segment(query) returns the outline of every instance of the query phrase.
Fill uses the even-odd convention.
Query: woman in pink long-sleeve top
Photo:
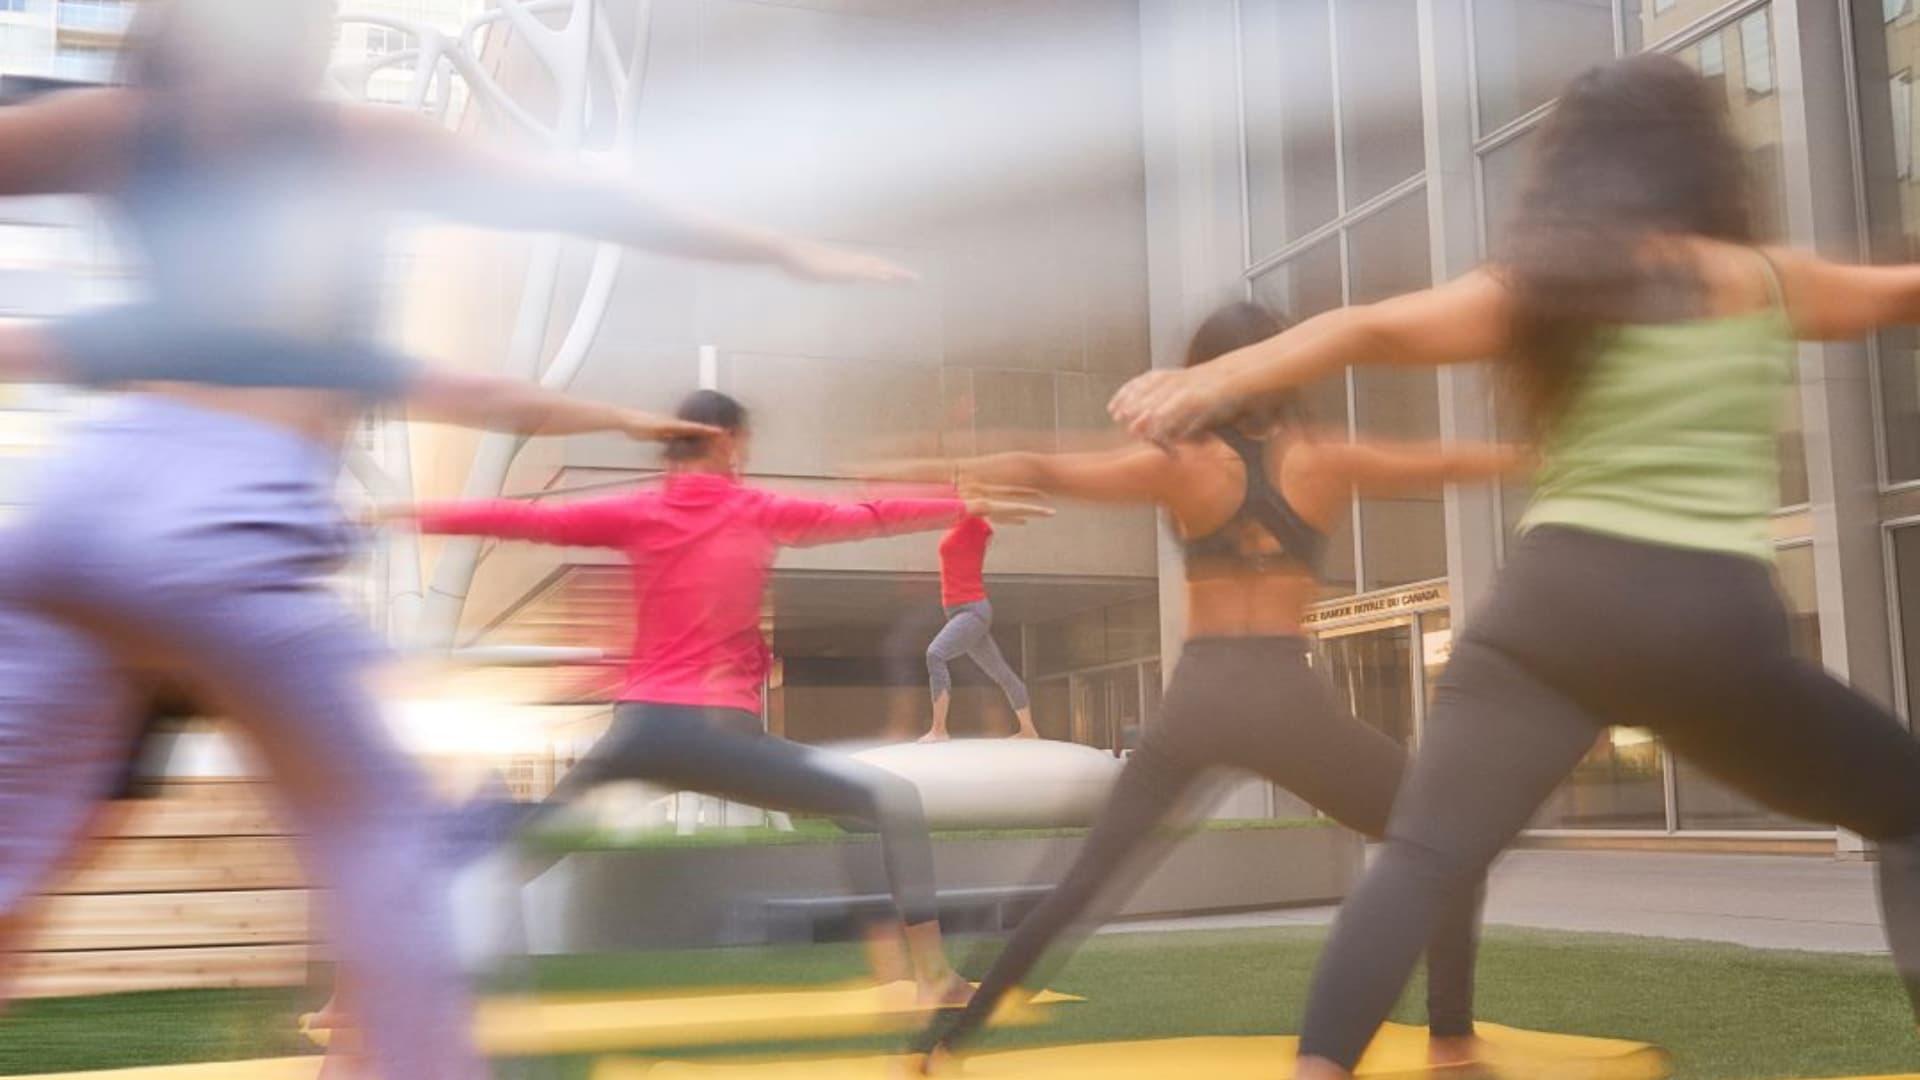
[[[787,497],[744,485],[738,479],[748,442],[747,411],[727,395],[699,390],[682,405],[678,416],[725,432],[715,437],[672,440],[667,449],[670,470],[663,490],[557,505],[494,500],[425,507],[414,512],[423,531],[621,550],[631,565],[637,620],[630,665],[613,725],[534,816],[597,785],[617,780],[651,781],[769,808],[860,820],[879,830],[888,881],[923,1000],[951,1002],[968,989],[949,967],[940,942],[930,846],[919,794],[908,781],[849,757],[772,736],[762,730],[759,701],[771,658],[759,627],[766,578],[779,549],[947,528],[969,515],[1019,519],[1047,510],[988,499],[937,498],[834,502]]]

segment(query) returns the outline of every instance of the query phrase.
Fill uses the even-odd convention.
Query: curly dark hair
[[[1577,389],[1610,326],[1697,314],[1704,308],[1704,284],[1687,260],[1651,258],[1647,241],[1661,236],[1696,236],[1745,245],[1755,242],[1750,185],[1743,149],[1729,126],[1724,99],[1709,82],[1679,60],[1662,54],[1642,54],[1589,70],[1572,80],[1541,129],[1529,177],[1505,240],[1499,269],[1515,299],[1511,354],[1503,368],[1506,393],[1536,436],[1552,425]]]

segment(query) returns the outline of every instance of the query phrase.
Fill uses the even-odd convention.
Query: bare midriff
[[[1261,573],[1231,574],[1190,581],[1188,589],[1188,637],[1251,637],[1301,634],[1305,611],[1315,599],[1318,586],[1313,577],[1303,572],[1271,571]]]

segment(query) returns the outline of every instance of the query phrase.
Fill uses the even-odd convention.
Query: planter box
[[[847,895],[850,881],[875,882],[880,849],[872,838],[849,836],[798,842],[675,845],[575,852],[533,884],[528,893],[528,938],[539,953],[580,953],[764,942],[769,940],[766,900]],[[1342,899],[1362,866],[1362,845],[1354,833],[1313,821],[1202,829],[1184,837],[1161,866],[1145,879],[1117,914],[1125,918],[1158,917],[1323,904]],[[1085,835],[1057,833],[935,836],[937,878],[943,891],[1052,883],[1072,861]]]

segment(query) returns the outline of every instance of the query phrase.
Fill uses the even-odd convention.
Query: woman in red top
[[[991,524],[981,516],[969,516],[949,531],[940,543],[942,603],[948,621],[926,651],[933,710],[933,726],[920,742],[946,741],[951,736],[946,728],[951,696],[950,662],[962,656],[972,658],[1004,692],[1019,722],[1018,738],[1037,739],[1028,691],[1020,677],[1008,664],[991,634],[993,610],[983,582],[984,559],[994,531]]]
[[[780,547],[815,545],[943,528],[970,516],[1021,519],[1050,510],[988,499],[890,499],[850,503],[791,498],[746,486],[738,480],[749,439],[746,409],[724,394],[703,390],[688,398],[677,415],[724,432],[714,437],[670,439],[665,489],[558,505],[488,500],[425,508],[415,512],[423,532],[501,537],[567,546],[618,548],[630,561],[638,617],[630,665],[613,726],[533,815],[533,821],[594,786],[618,780],[645,780],[766,807],[861,821],[878,829],[890,889],[905,939],[923,1000],[951,1003],[969,990],[947,964],[939,934],[930,845],[918,791],[907,781],[856,759],[766,734],[760,718],[761,690],[771,659],[759,627],[766,577]]]

